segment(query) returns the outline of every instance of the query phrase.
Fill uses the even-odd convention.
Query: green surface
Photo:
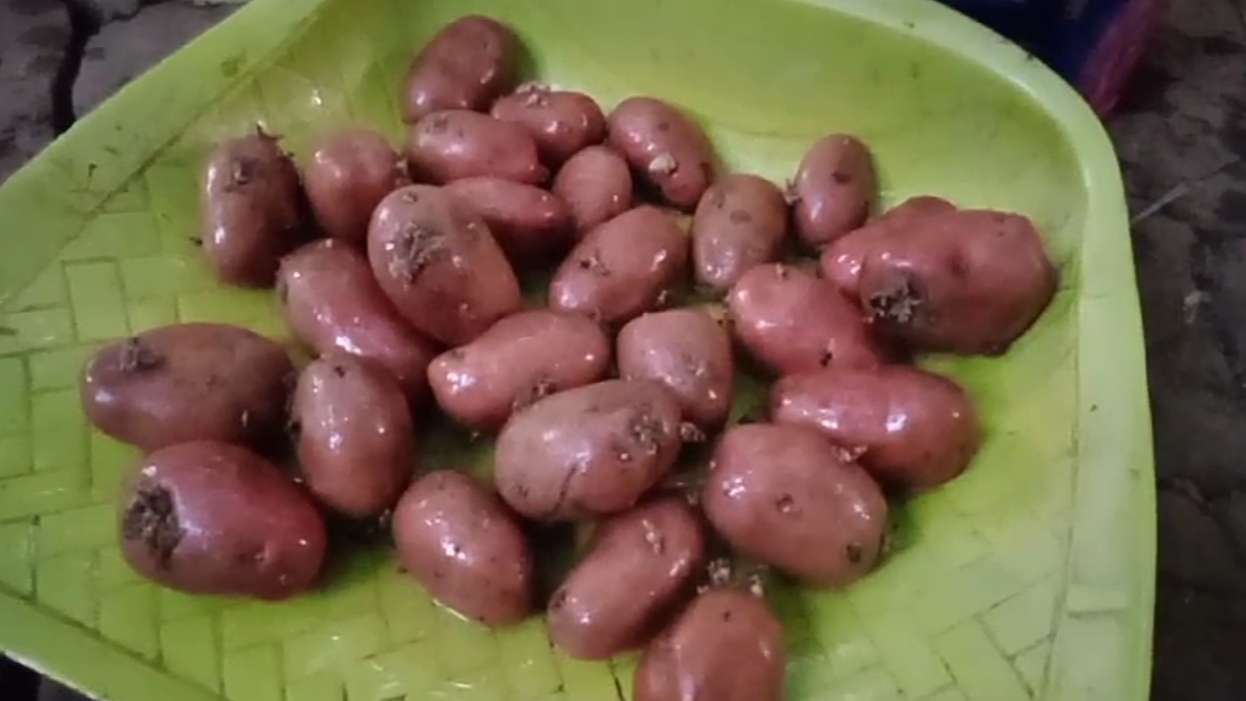
[[[232,321],[284,336],[270,295],[217,288],[195,251],[197,169],[214,140],[248,131],[258,119],[301,154],[310,134],[354,120],[400,135],[394,95],[412,48],[456,14],[483,10],[514,24],[531,48],[528,72],[591,92],[608,105],[633,92],[670,97],[706,121],[728,164],[783,180],[812,138],[832,130],[856,131],[877,150],[887,202],[918,192],[1029,213],[1039,222],[1064,273],[1060,294],[1035,329],[1002,360],[931,360],[963,381],[980,405],[989,435],[979,458],[963,479],[900,510],[898,549],[879,572],[843,593],[772,592],[788,629],[790,699],[1143,701],[1147,695],[1154,560],[1154,493],[1140,321],[1121,185],[1111,146],[1095,118],[1070,89],[1019,49],[926,0],[659,0],[603,1],[258,0],[103,105],[0,190],[0,647],[96,695],[120,701],[343,701],[421,700],[598,701],[628,693],[632,657],[610,665],[574,662],[551,650],[539,620],[500,633],[477,628],[437,608],[380,551],[360,554],[321,592],[284,604],[191,598],[143,584],[124,566],[113,538],[111,502],[133,451],[89,431],[77,405],[75,382],[82,359],[102,341],[180,319]]]

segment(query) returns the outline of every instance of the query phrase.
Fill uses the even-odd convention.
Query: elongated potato
[[[830,243],[821,254],[820,261],[823,276],[834,283],[844,294],[854,300],[858,299],[858,289],[861,267],[866,257],[876,250],[885,250],[890,233],[894,231],[904,231],[923,218],[956,210],[956,206],[944,199],[932,196],[915,196],[894,207],[870,223]]]
[[[788,211],[783,193],[771,182],[751,174],[731,174],[714,183],[705,193],[697,207],[692,226],[694,271],[698,282],[717,292],[726,292],[749,268],[777,260],[787,231]]]
[[[406,151],[412,175],[417,181],[441,184],[464,178],[490,176],[533,185],[542,183],[550,173],[540,162],[535,141],[523,127],[515,123],[496,120],[486,115],[464,110],[448,110],[429,114],[411,127]]]
[[[869,215],[871,205],[877,194],[877,180],[869,148],[856,138],[845,134],[833,134],[816,141],[803,158],[791,186],[795,231],[800,240],[811,247],[819,248],[841,237],[864,224]]]
[[[558,167],[577,152],[589,146],[600,143],[605,137],[606,127],[605,118],[599,105],[588,95],[576,91],[554,90],[545,85],[529,84],[522,86],[513,94],[500,99],[492,106],[491,115],[496,119],[515,122],[523,126],[535,139],[543,161],[551,167]]]
[[[516,266],[542,263],[565,252],[570,246],[572,230],[572,216],[569,208],[558,196],[537,187],[495,177],[478,177],[453,181],[446,186],[447,190],[481,217],[507,256]]]
[[[734,366],[729,333],[703,308],[683,308],[641,315],[624,326],[617,337],[617,359],[620,375],[627,379],[653,379],[667,386],[679,399],[685,418],[705,430],[716,430],[725,421],[731,405],[734,376]]]
[[[368,227],[372,212],[384,197],[397,188],[410,184],[405,161],[381,134],[368,129],[349,128],[327,134],[317,142],[312,156],[304,170],[305,187],[312,211],[327,236],[349,242],[361,248],[365,246]]]
[[[577,242],[589,231],[601,224],[622,214],[633,207],[633,182],[626,160],[612,149],[606,146],[590,146],[571,157],[556,174],[551,190],[566,202],[571,211]]]
[[[508,27],[491,18],[479,15],[470,15],[458,19],[443,27],[413,58],[404,85],[402,100],[404,120],[408,123],[414,123],[429,113],[449,109],[484,110],[498,96],[508,91],[514,86],[519,41]]]
[[[608,140],[611,145],[626,157],[634,173],[645,182],[653,186],[667,203],[684,210],[692,210],[714,178],[715,165],[713,148],[701,127],[677,108],[659,99],[648,97],[629,97],[616,106],[608,117]]]

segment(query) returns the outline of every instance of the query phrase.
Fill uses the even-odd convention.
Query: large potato
[[[127,479],[118,516],[122,556],[139,574],[164,586],[190,593],[244,596],[273,600],[286,598],[312,587],[323,563],[326,544],[325,524],[311,501],[277,467],[244,448],[215,441],[195,441],[162,448],[148,455]]]
[[[557,167],[583,148],[599,143],[604,139],[606,130],[605,118],[598,104],[588,95],[573,91],[553,90],[540,84],[528,84],[520,88],[516,93],[502,98],[493,104],[490,114],[496,119],[515,122],[523,126],[534,137],[543,161],[551,167]]]
[[[572,230],[572,217],[569,207],[557,196],[537,187],[495,177],[477,177],[453,181],[446,186],[447,190],[481,217],[507,256],[516,266],[541,263],[564,252],[570,246]]]
[[[854,137],[842,134],[832,134],[816,141],[801,161],[791,187],[795,231],[800,240],[811,247],[821,247],[863,225],[868,217],[871,205],[877,194],[877,180],[871,154],[866,146]]]
[[[553,393],[596,382],[606,376],[611,356],[610,343],[602,329],[585,316],[542,309],[519,312],[501,320],[469,344],[447,351],[434,360],[428,370],[429,383],[440,407],[456,421],[477,430],[492,431],[500,427],[514,411]]]
[[[788,209],[782,191],[772,183],[755,175],[731,174],[714,183],[704,194],[696,209],[692,225],[692,251],[694,271],[698,282],[717,292],[725,292],[751,267],[777,260],[780,255],[788,225]]]
[[[699,125],[674,106],[655,98],[647,97],[631,97],[622,101],[610,114],[608,120],[608,139],[610,144],[626,157],[633,171],[645,182],[654,187],[666,202],[680,209],[692,210],[714,178],[714,152],[709,140]]]
[[[715,449],[701,494],[702,508],[717,532],[742,555],[774,566],[807,583],[819,586],[845,586],[871,571],[880,558],[889,510],[880,488],[860,466],[847,460],[830,442],[810,429],[766,424],[744,424],[726,430]]]
[[[442,188],[412,185],[389,194],[375,210],[369,231],[368,252],[371,268],[385,294],[408,323],[445,345],[458,345],[469,342],[501,318],[521,308],[520,290],[514,271],[483,221]]]
[[[350,128],[329,133],[317,142],[310,160],[304,169],[304,177],[308,200],[321,229],[330,237],[349,242],[362,248],[366,242],[368,226],[372,212],[384,197],[394,190],[410,183],[405,161],[381,134],[368,129]]]
[[[637,503],[639,498],[671,470],[681,447],[681,417],[677,400],[664,386],[652,381],[610,380],[550,395],[512,416],[503,428],[496,443],[494,474],[500,496],[518,512],[533,519],[561,521],[622,512]]]
[[[819,257],[823,276],[834,283],[845,295],[854,300],[858,298],[858,289],[861,267],[866,257],[874,250],[885,250],[890,233],[894,231],[902,232],[923,218],[956,210],[956,206],[944,199],[933,196],[916,196],[906,200],[864,226],[830,243]]]
[[[498,96],[504,94],[514,85],[519,41],[508,27],[491,18],[478,15],[470,15],[458,19],[443,27],[414,57],[407,74],[401,101],[405,122],[412,123],[432,112],[448,109],[484,110]]]
[[[448,110],[429,114],[411,127],[406,151],[411,172],[417,181],[441,184],[469,177],[491,176],[528,184],[541,184],[548,176],[548,171],[540,162],[535,141],[521,125],[497,120],[486,115],[464,110]]]
[[[432,596],[458,612],[487,625],[496,626],[519,622],[531,611],[534,597],[534,579],[532,558],[518,520],[492,493],[470,476],[450,470],[439,470],[426,475],[414,483],[401,498],[393,514],[392,531],[399,558],[405,570],[423,585]]]
[[[80,387],[82,407],[93,424],[104,433],[149,452],[166,446],[196,440],[212,440],[260,446],[281,433],[284,426],[287,383],[295,369],[282,346],[246,329],[224,324],[188,323],[157,328],[100,349],[85,365]]]

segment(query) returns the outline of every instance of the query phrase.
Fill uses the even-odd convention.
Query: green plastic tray
[[[813,137],[837,129],[861,134],[877,151],[886,201],[932,191],[964,204],[1019,209],[1038,220],[1064,273],[1061,291],[1039,324],[1002,359],[928,361],[962,380],[980,405],[988,437],[974,467],[956,483],[900,509],[898,547],[880,571],[841,594],[775,588],[771,598],[787,625],[790,700],[1141,701],[1147,697],[1154,570],[1154,492],[1144,357],[1125,206],[1113,150],[1096,118],[1068,86],[1015,46],[928,0],[541,0],[257,0],[102,105],[0,190],[0,648],[96,696],[119,701],[389,701],[393,700],[594,701],[630,696],[632,655],[609,664],[574,662],[550,648],[540,619],[497,633],[463,622],[431,603],[381,549],[347,561],[326,589],[282,605],[184,596],[141,583],[124,565],[114,540],[113,499],[133,451],[90,431],[78,406],[76,380],[82,361],[100,342],[180,319],[235,321],[284,338],[271,294],[224,289],[213,283],[190,238],[197,234],[196,177],[212,142],[248,131],[260,119],[300,154],[314,132],[354,120],[400,135],[395,95],[411,51],[449,19],[469,11],[488,12],[512,24],[528,42],[528,73],[590,91],[608,106],[631,92],[670,97],[705,121],[728,164],[783,180]]]

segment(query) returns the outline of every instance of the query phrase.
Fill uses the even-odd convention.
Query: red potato
[[[366,244],[368,226],[372,212],[384,197],[397,188],[410,184],[405,161],[381,134],[368,129],[353,128],[332,132],[318,141],[310,161],[304,169],[304,178],[307,195],[312,211],[326,235],[362,247]]]
[[[630,209],[633,203],[633,182],[626,160],[611,148],[604,146],[590,146],[571,157],[556,174],[551,190],[566,202],[571,211],[576,240],[580,239],[585,233]]]
[[[519,48],[519,40],[508,27],[491,18],[479,15],[470,15],[458,19],[443,27],[414,57],[406,77],[401,101],[405,122],[412,123],[433,112],[448,109],[484,110],[498,96],[510,90],[514,86]]]
[[[1054,295],[1059,278],[1045,251],[1042,238],[1032,222],[1022,215],[988,210],[962,210],[924,218],[900,234],[890,237],[885,248],[868,253],[860,273],[860,296],[874,327],[887,337],[918,350],[999,356],[1036,321]]]
[[[872,336],[859,311],[828,282],[809,270],[782,264],[767,264],[754,267],[742,276],[729,293],[727,300],[735,336],[757,361],[778,375],[810,371],[825,367],[875,367],[888,359],[884,349]]]
[[[406,151],[412,175],[417,181],[440,184],[471,177],[490,176],[533,185],[540,184],[547,179],[549,172],[540,162],[535,141],[523,127],[515,123],[496,120],[487,115],[464,110],[447,110],[429,114],[414,124],[410,130]]]
[[[717,292],[726,292],[750,267],[778,260],[787,229],[788,210],[783,193],[773,183],[754,175],[732,173],[710,186],[698,204],[692,224],[692,250],[694,271],[698,282]]]
[[[426,369],[438,350],[435,342],[418,332],[402,318],[376,282],[365,255],[341,241],[329,239],[305,245],[282,260],[278,280],[278,289],[287,325],[295,337],[319,355],[342,351],[376,361],[393,374],[412,403],[417,404],[428,395]]]
[[[705,430],[716,430],[726,419],[731,406],[734,371],[730,335],[704,308],[683,308],[641,315],[626,324],[617,335],[617,358],[620,376],[626,379],[651,379],[662,383],[679,398],[685,418]]]
[[[709,140],[700,126],[677,108],[656,98],[644,97],[631,97],[622,101],[610,114],[608,120],[608,142],[625,157],[634,173],[656,189],[667,203],[684,210],[692,211],[714,178],[714,152]]]
[[[915,196],[894,207],[870,223],[830,243],[821,254],[820,263],[823,276],[834,283],[850,299],[857,299],[861,266],[871,251],[884,249],[891,232],[904,230],[926,217],[956,210],[955,205],[941,198],[932,196]]]
[[[446,345],[462,345],[477,337],[499,319],[521,308],[520,289],[513,270],[483,221],[442,188],[414,185],[392,192],[375,210],[369,231],[368,252],[371,268],[385,294],[406,320],[425,334]]]
[[[891,366],[868,370],[836,368],[782,378],[771,390],[770,413],[774,423],[812,428],[836,444],[859,456],[859,461],[882,485],[910,492],[926,491],[949,481],[965,471],[979,446],[980,433],[974,406],[962,387],[944,377],[912,367]]]
[[[570,209],[559,197],[537,187],[495,177],[479,177],[457,180],[446,185],[447,190],[482,218],[508,258],[516,265],[542,262],[565,251],[570,246],[573,223]]]
[[[809,247],[819,248],[862,226],[869,215],[871,204],[877,193],[877,179],[871,155],[867,146],[853,136],[834,134],[819,139],[804,156],[790,187],[796,235]]]
[[[527,84],[519,88],[514,94],[503,97],[493,104],[491,115],[496,119],[518,123],[530,133],[536,142],[543,161],[551,167],[558,167],[580,150],[603,141],[606,131],[605,117],[599,105],[588,95],[573,91],[552,90],[547,85]]]

